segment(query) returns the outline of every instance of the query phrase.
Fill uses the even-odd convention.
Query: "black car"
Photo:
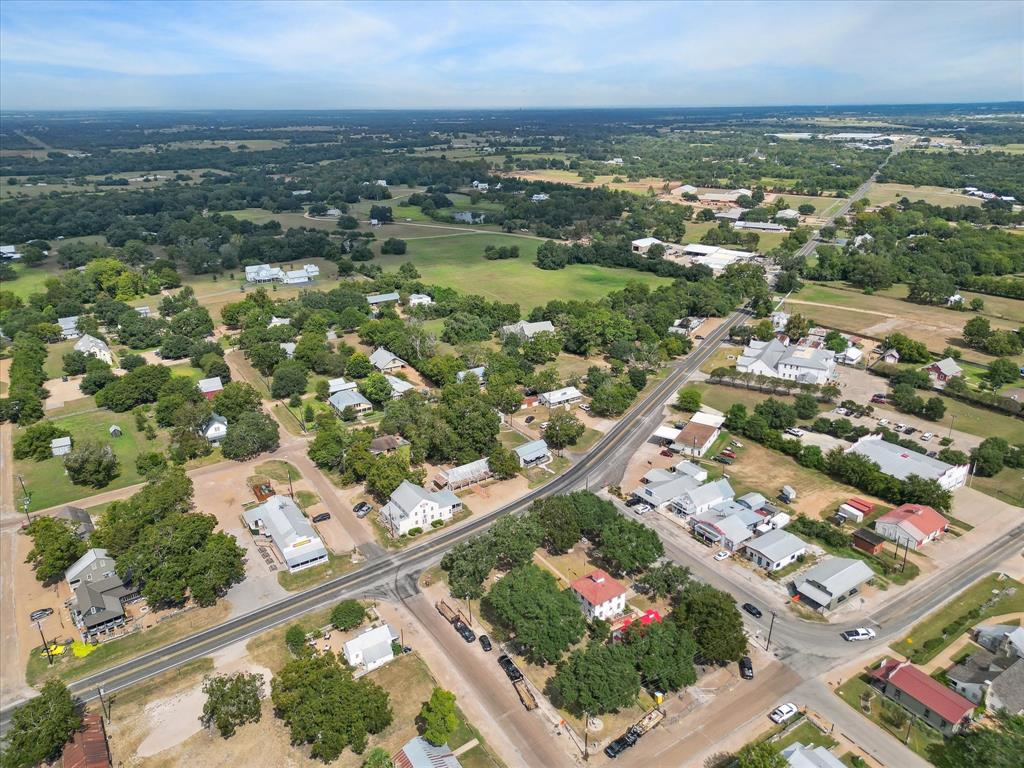
[[[714,462],[715,461],[723,464],[730,465],[735,461],[727,456],[717,455],[713,457]]]
[[[632,496],[624,503],[628,507],[633,507],[641,503],[641,499],[636,496]]]
[[[479,638],[479,642],[482,648],[486,652],[490,652],[492,649],[492,643],[487,635],[480,635]]]
[[[910,435],[915,433],[919,430],[911,426],[907,426],[904,431],[904,434]]]
[[[525,423],[528,424],[532,423],[535,419],[536,417],[532,415],[531,416],[527,416],[525,419]]]
[[[744,603],[742,606],[743,610],[752,616],[756,618],[761,618],[763,615],[762,611],[751,603]]]
[[[523,677],[522,673],[508,655],[502,654],[497,660],[499,664],[512,682],[516,682],[522,679]]]
[[[324,512],[314,516],[312,519],[312,522],[317,523],[323,522],[328,520],[332,517],[329,512]]]
[[[631,729],[607,745],[604,751],[607,756],[613,759],[627,749],[635,745],[638,740],[638,735]]]
[[[47,617],[53,614],[53,608],[43,608],[33,611],[30,615],[30,621],[37,621]]]
[[[474,642],[476,639],[476,635],[465,623],[457,619],[453,622],[453,626],[463,639],[468,643]]]
[[[753,679],[754,673],[750,657],[745,656],[740,659],[739,664],[740,674],[743,679]]]

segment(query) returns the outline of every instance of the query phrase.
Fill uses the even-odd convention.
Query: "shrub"
[[[408,532],[408,536],[413,537],[418,535],[422,533],[423,529],[420,527],[412,527]]]
[[[439,519],[431,521],[431,527],[435,529],[439,528],[444,526],[444,521]]]
[[[332,625],[341,630],[347,630],[355,628],[362,624],[366,617],[366,612],[362,605],[356,600],[345,600],[336,605],[332,610],[330,618]]]

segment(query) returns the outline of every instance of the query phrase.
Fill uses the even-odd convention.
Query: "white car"
[[[589,412],[591,408],[589,404],[585,403],[581,403],[579,406],[580,410],[584,411],[585,412]]]
[[[797,714],[798,710],[794,704],[790,703],[782,704],[770,713],[769,718],[775,723],[780,724],[786,722]]]
[[[730,557],[730,553],[726,550],[722,550],[715,554],[714,559],[716,561],[722,561]]]
[[[922,434],[920,439],[925,442],[927,442],[931,440],[934,434],[930,432],[926,432]]]
[[[877,635],[874,629],[861,627],[842,632],[840,636],[846,641],[851,642],[874,639]]]
[[[550,422],[546,421],[540,424],[540,429],[544,430],[545,429],[550,425]]]
[[[878,420],[878,425],[881,426],[886,426],[890,423],[888,419],[886,418],[882,418]]]
[[[900,433],[904,432],[906,428],[907,428],[905,424],[901,423],[898,423],[894,428],[895,431]]]
[[[846,416],[849,415],[849,411],[846,408],[842,407],[837,407],[835,410],[836,413],[842,416]]]
[[[785,429],[786,434],[796,437],[801,437],[805,434],[803,430],[795,427]]]
[[[652,510],[653,508],[650,504],[642,503],[635,506],[634,510],[638,515],[642,515]]]

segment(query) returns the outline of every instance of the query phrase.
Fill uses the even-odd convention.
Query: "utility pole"
[[[37,620],[35,623],[40,634],[44,649],[48,659],[48,665],[52,667],[53,660],[49,645],[44,636],[41,626],[41,621]]]
[[[589,712],[585,711],[584,728],[584,754],[583,756],[585,761],[589,761]]]
[[[23,506],[23,510],[29,523],[31,523],[31,518],[29,514],[31,495],[27,490],[22,475],[19,473],[17,477],[22,488],[23,492],[23,497],[22,502]]]
[[[951,414],[951,421],[949,431],[947,436],[951,438],[952,433],[953,429],[953,424],[954,426],[956,416],[955,414]]]
[[[772,611],[772,618],[770,624],[769,633],[766,640],[765,648],[766,652],[769,648],[770,642],[775,621],[777,615],[775,611]]]

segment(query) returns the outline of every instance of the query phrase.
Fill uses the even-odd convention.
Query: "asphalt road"
[[[74,682],[68,686],[74,695],[86,702],[96,698],[100,687],[107,693],[117,692],[159,674],[290,621],[299,615],[331,605],[346,597],[368,595],[415,594],[418,574],[439,560],[451,546],[480,532],[501,516],[526,509],[535,499],[572,490],[592,484],[606,465],[630,454],[651,435],[646,426],[660,419],[662,407],[688,378],[714,351],[734,324],[750,314],[740,309],[728,317],[685,359],[674,365],[667,376],[642,400],[635,404],[587,454],[563,474],[512,503],[475,519],[461,527],[437,534],[421,544],[368,560],[357,570],[324,583]],[[21,702],[4,702],[0,718],[0,733],[6,731],[12,708]],[[624,461],[616,468],[621,472]]]

